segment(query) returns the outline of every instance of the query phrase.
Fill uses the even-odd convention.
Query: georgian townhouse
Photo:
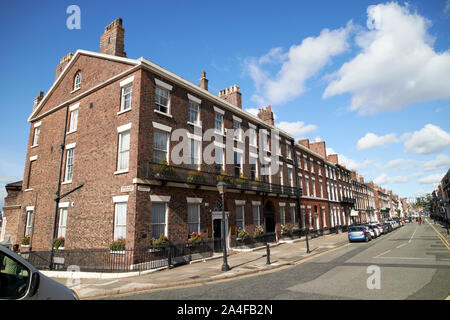
[[[220,90],[217,95],[208,90],[209,81],[203,71],[197,85],[145,58],[133,59],[127,58],[124,45],[124,29],[120,18],[106,27],[100,38],[100,52],[81,50],[63,56],[56,68],[55,81],[47,93],[40,92],[33,102],[23,181],[8,186],[2,237],[9,234],[13,244],[26,239],[34,251],[50,249],[55,238],[64,237],[64,249],[107,248],[116,239],[125,238],[127,248],[131,249],[148,245],[162,234],[173,241],[186,241],[189,234],[198,232],[215,241],[215,250],[221,250],[222,209],[225,213],[226,246],[232,246],[239,230],[244,229],[251,235],[259,225],[266,233],[279,232],[284,225],[327,231],[350,223],[349,215],[357,194],[352,183],[349,170],[339,164],[337,155],[326,155],[325,142],[297,141],[287,133],[275,127],[271,106],[260,108],[256,117],[243,109],[240,88],[236,85]],[[222,180],[228,185],[223,202],[216,186]]]
[[[301,216],[305,218],[302,226],[314,230],[329,230],[331,226],[328,205],[328,196],[326,188],[326,182],[324,166],[325,164],[325,145],[323,142],[323,149],[321,143],[310,143],[308,139],[298,141],[296,153],[298,165],[298,174],[299,186],[302,190],[301,207]]]
[[[67,54],[56,68],[55,82],[45,95],[41,92],[34,102],[32,113],[29,118],[30,130],[23,183],[22,199],[16,202],[22,207],[15,214],[18,222],[16,227],[8,223],[6,234],[14,234],[16,243],[26,236],[30,236],[30,245],[36,250],[50,248],[55,237],[65,237],[64,249],[85,248],[107,248],[113,240],[125,238],[127,249],[147,245],[162,233],[173,241],[185,241],[191,232],[200,232],[214,239],[221,239],[222,207],[226,212],[226,223],[227,246],[231,245],[238,229],[244,229],[251,234],[256,226],[263,226],[266,232],[279,231],[282,224],[300,224],[300,191],[298,185],[296,152],[300,146],[286,133],[274,128],[272,108],[261,109],[261,114],[256,117],[242,109],[240,88],[235,85],[220,91],[218,95],[208,92],[208,80],[204,71],[198,85],[192,83],[144,58],[128,59],[124,50],[124,32],[121,19],[117,19],[105,28],[100,40],[100,53],[82,50]],[[190,161],[180,163],[174,153],[181,139],[188,139],[188,151],[180,153]],[[262,175],[260,161],[272,162],[275,156],[279,170]],[[217,189],[217,184],[220,179],[230,184],[223,204]],[[207,163],[201,158],[208,147],[214,161]],[[226,147],[231,140],[231,151]],[[184,129],[180,136],[178,129]]]

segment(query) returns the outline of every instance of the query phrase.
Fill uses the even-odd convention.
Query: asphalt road
[[[430,225],[419,225],[413,222],[367,243],[351,243],[337,250],[331,251],[295,266],[264,274],[206,285],[172,290],[162,290],[132,295],[114,296],[113,299],[160,300],[275,300],[280,299],[291,300],[354,299],[377,300],[429,299],[438,300],[446,299],[450,294],[450,252]]]

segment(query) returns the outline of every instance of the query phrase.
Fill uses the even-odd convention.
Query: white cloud
[[[445,4],[444,11],[445,14],[449,14],[450,12],[450,0],[447,0]]]
[[[446,169],[450,168],[450,157],[441,154],[437,156],[435,160],[432,160],[425,162],[423,166],[425,171],[431,171],[441,169]]]
[[[318,37],[309,37],[305,39],[298,45],[294,45],[289,48],[288,52],[284,53],[280,47],[271,49],[267,54],[258,59],[253,58],[247,59],[245,63],[248,73],[253,80],[258,93],[252,96],[252,100],[260,104],[281,104],[289,101],[301,95],[306,89],[305,82],[320,71],[324,66],[331,62],[331,57],[340,54],[347,50],[349,46],[347,41],[350,31],[354,28],[350,21],[346,27],[334,30],[323,29]],[[266,64],[281,64],[281,66],[276,75],[272,76],[267,70],[263,70]]]
[[[440,99],[450,99],[450,50],[439,54],[433,50],[433,40],[427,32],[430,22],[416,13],[411,13],[407,5],[403,7],[396,3],[389,3],[369,6],[367,10],[367,31],[362,31],[356,38],[357,45],[361,48],[361,52],[354,58],[341,66],[339,70],[330,76],[332,80],[323,94],[324,98],[345,93],[351,93],[350,111],[357,111],[361,114],[374,114],[380,112],[398,110],[415,103]]]
[[[377,164],[375,160],[371,160],[367,159],[360,162],[354,160],[342,154],[338,153],[332,148],[328,147],[327,149],[326,147],[326,154],[328,155],[333,154],[337,154],[338,156],[338,160],[339,164],[344,165],[347,169],[352,170],[359,170],[367,168],[371,166],[377,166]]]
[[[374,183],[378,185],[393,184],[405,183],[409,181],[410,177],[408,176],[399,176],[393,177],[389,176],[385,173],[381,174],[381,175],[374,179]]]
[[[399,158],[400,159],[394,159],[389,161],[384,167],[384,169],[388,169],[405,170],[410,170],[419,166],[421,162],[415,160]]]
[[[439,174],[435,174],[429,175],[420,179],[418,179],[418,182],[421,184],[436,184],[440,183],[445,174],[446,173],[437,173]]]
[[[301,121],[293,122],[281,121],[283,122],[275,123],[276,127],[280,128],[288,133],[296,139],[304,138],[307,133],[314,131],[317,129],[317,125],[306,125]]]
[[[439,127],[428,123],[425,127],[418,131],[411,133],[407,133],[402,136],[402,139],[404,139],[405,152],[411,153],[422,154],[429,154],[438,152],[443,150],[450,145],[450,134]]]
[[[389,134],[382,136],[378,136],[373,133],[367,133],[364,137],[360,138],[357,143],[357,149],[362,150],[363,150],[375,147],[384,146],[388,144],[394,143],[399,141],[399,140],[396,136],[396,134]]]

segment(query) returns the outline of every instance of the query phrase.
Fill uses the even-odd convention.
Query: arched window
[[[74,90],[81,88],[81,84],[82,76],[81,71],[78,71],[75,76],[74,81]]]

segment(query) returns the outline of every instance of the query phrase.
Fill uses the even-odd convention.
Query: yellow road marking
[[[447,241],[435,227],[431,224],[429,224],[437,234],[442,243],[446,246],[449,251],[450,251],[450,246]]]

